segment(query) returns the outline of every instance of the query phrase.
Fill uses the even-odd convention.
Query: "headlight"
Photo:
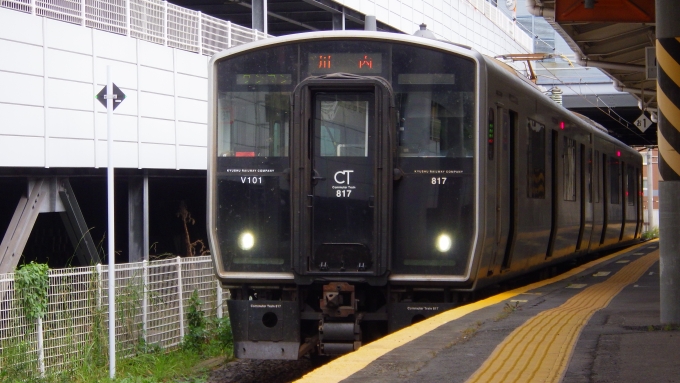
[[[445,234],[441,234],[436,240],[436,247],[438,251],[442,252],[446,252],[450,250],[452,246],[452,239],[449,235]]]
[[[239,236],[238,241],[238,246],[243,250],[251,250],[254,245],[255,240],[253,235],[249,232],[244,232]]]

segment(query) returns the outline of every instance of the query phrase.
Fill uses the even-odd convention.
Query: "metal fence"
[[[81,363],[85,355],[92,351],[106,353],[108,349],[108,268],[105,264],[96,266],[49,270],[48,313],[37,323],[30,323],[25,317],[21,304],[14,291],[14,274],[0,274],[0,304],[2,308],[0,316],[0,371],[17,363],[28,363],[30,368],[49,374],[65,370]],[[226,297],[214,275],[211,256],[187,257],[164,260],[116,265],[116,348],[119,358],[134,354],[140,344],[151,345],[165,349],[176,347],[182,342],[186,327],[186,314],[192,293],[196,290],[202,303],[201,308],[205,315],[220,318],[226,307]]]
[[[211,55],[224,49],[245,43],[270,37],[262,32],[238,25],[160,0],[0,0],[0,7],[7,8],[23,12],[137,38],[143,40],[205,55]]]

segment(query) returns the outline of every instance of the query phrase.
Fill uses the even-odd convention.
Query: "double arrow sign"
[[[112,84],[113,90],[112,94],[113,102],[113,110],[115,110],[126,97],[124,93],[114,84]],[[107,107],[107,85],[96,95],[96,99],[100,101],[104,107]]]

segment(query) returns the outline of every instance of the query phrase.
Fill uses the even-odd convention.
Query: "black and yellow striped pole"
[[[680,234],[680,173],[680,22],[680,7],[675,0],[656,0],[656,52],[658,69],[657,98],[659,110],[658,146],[659,150],[659,169],[662,180],[659,184],[660,280],[661,324],[680,324]]]

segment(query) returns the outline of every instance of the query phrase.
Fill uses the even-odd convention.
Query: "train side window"
[[[610,200],[611,204],[620,204],[621,181],[620,168],[619,160],[610,156]]]
[[[600,176],[601,172],[600,153],[599,151],[595,151],[593,166],[593,176],[594,202],[599,204],[600,200],[600,187],[601,183]]]
[[[564,153],[563,160],[564,190],[563,196],[566,201],[576,201],[576,146],[574,140],[566,137],[564,137]]]
[[[633,206],[635,203],[636,194],[635,185],[635,179],[634,175],[635,173],[631,164],[626,167],[626,179],[627,187],[626,192],[628,205]]]
[[[527,198],[545,199],[545,188],[546,136],[546,131],[545,126],[532,119],[528,119],[527,126],[528,141],[527,154]]]

